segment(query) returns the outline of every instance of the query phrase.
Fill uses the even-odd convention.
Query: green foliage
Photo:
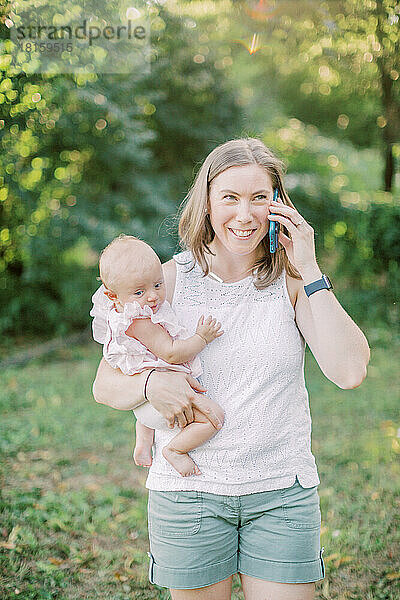
[[[235,32],[242,37],[245,29],[258,35],[250,78],[246,68],[249,62],[241,46],[236,46],[233,57],[241,63],[239,83],[254,82],[255,71],[268,88],[269,105],[272,97],[279,105],[282,112],[318,127],[324,134],[343,140],[349,140],[356,147],[376,147],[381,149],[385,161],[388,152],[392,153],[394,145],[397,159],[399,155],[400,125],[400,9],[396,0],[376,0],[369,2],[354,0],[335,0],[325,3],[298,0],[294,2],[276,2],[275,10],[259,5],[258,15],[248,10],[248,2],[239,2],[240,25],[235,27]],[[265,99],[265,86],[256,86],[254,101],[263,103]],[[388,190],[393,188],[394,169],[392,165],[390,180]]]
[[[49,81],[33,81],[20,75],[12,80],[16,93],[15,100],[6,104],[5,125],[1,142],[4,150],[0,160],[0,168],[4,181],[2,209],[1,255],[3,310],[0,321],[3,330],[17,332],[31,328],[37,332],[53,333],[84,322],[85,300],[93,287],[82,277],[85,264],[80,264],[79,272],[64,264],[64,253],[85,237],[96,250],[125,227],[137,234],[143,229],[143,219],[149,218],[149,211],[141,190],[144,171],[149,165],[149,152],[143,148],[151,135],[137,117],[137,110],[128,106],[125,112],[113,102],[113,81],[105,81],[101,86],[102,94],[88,82],[59,76]],[[72,303],[63,304],[63,280],[74,280],[82,308],[71,321],[64,319],[63,310],[71,311]],[[107,93],[109,98],[107,107],[100,104]],[[109,169],[111,155],[115,161],[115,168]],[[79,293],[79,279],[83,287]],[[16,109],[22,104],[24,110]]]
[[[231,135],[241,113],[211,64],[198,64],[193,59],[192,46],[196,35],[180,18],[169,13],[166,9],[153,7],[151,12],[154,53],[151,73],[125,76],[96,74],[69,76],[28,75],[6,67],[0,78],[1,117],[0,190],[0,331],[14,334],[30,331],[47,335],[62,333],[88,323],[89,298],[96,286],[96,254],[115,236],[124,231],[146,239],[164,259],[173,252],[174,241],[166,235],[160,237],[159,228],[168,215],[173,215],[191,176],[193,164],[210,150],[210,137],[222,139]],[[214,106],[213,121],[209,120],[209,104]],[[12,42],[7,40],[4,47],[10,51]]]
[[[380,175],[377,166],[377,152],[358,151],[350,145],[322,136],[314,126],[307,126],[296,118],[288,120],[279,118],[264,133],[264,142],[275,150],[288,164],[286,183],[292,202],[315,230],[316,249],[320,262],[338,283],[335,292],[356,321],[389,323],[398,330],[400,323],[397,303],[400,293],[400,248],[398,231],[400,226],[400,201],[390,193],[375,191]]]
[[[155,3],[149,6],[151,25],[151,74],[109,75],[35,75],[8,66],[12,45],[2,24],[3,53],[0,62],[0,330],[4,334],[62,334],[87,324],[91,295],[97,285],[97,254],[117,233],[132,233],[147,240],[164,260],[170,257],[177,244],[176,231],[169,235],[178,204],[182,201],[202,160],[213,147],[231,137],[260,134],[288,165],[287,186],[295,204],[315,229],[318,258],[340,282],[341,297],[353,316],[396,323],[398,287],[398,247],[394,233],[398,215],[398,189],[393,184],[392,195],[376,195],[382,181],[382,148],[391,169],[384,178],[392,181],[400,155],[399,132],[399,10],[395,0],[312,2],[253,3],[228,1]]]
[[[339,232],[341,257],[339,263],[340,271],[350,284],[344,295],[345,300],[355,315],[367,314],[371,321],[388,322],[398,331],[400,320],[399,302],[400,292],[400,242],[399,238],[400,222],[400,202],[393,199],[389,193],[361,194],[361,208],[356,207],[346,210],[346,228]],[[349,198],[357,199],[357,194]]]

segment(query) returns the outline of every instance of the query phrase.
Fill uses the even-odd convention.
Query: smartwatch
[[[323,274],[321,279],[315,281],[309,284],[304,286],[304,288],[305,292],[308,297],[312,294],[318,291],[323,289],[327,289],[328,290],[333,289],[333,286],[328,276],[324,274]]]

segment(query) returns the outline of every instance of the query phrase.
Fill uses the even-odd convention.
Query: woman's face
[[[252,165],[230,167],[218,175],[211,183],[209,194],[209,212],[211,224],[215,233],[215,237],[212,244],[215,250],[222,247],[230,253],[238,255],[256,255],[258,246],[268,231],[269,223],[267,218],[270,203],[273,197],[272,181],[268,173],[258,165]]]

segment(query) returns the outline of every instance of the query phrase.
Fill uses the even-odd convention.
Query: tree
[[[332,0],[328,2],[283,1],[277,2],[234,2],[231,10],[241,17],[236,22],[234,37],[243,37],[244,31],[255,32],[259,37],[260,52],[253,68],[258,70],[258,78],[265,83],[256,90],[254,101],[261,102],[266,93],[288,114],[315,125],[324,133],[339,138],[348,139],[358,147],[380,146],[384,162],[383,189],[392,192],[395,172],[395,157],[400,155],[400,6],[396,0]],[[240,74],[241,82],[246,75],[242,68]],[[237,45],[236,57],[242,49]],[[249,5],[258,10],[249,11]]]
[[[171,14],[166,8],[154,6],[150,8],[153,55],[151,73],[135,75],[29,75],[21,68],[17,70],[9,66],[8,57],[12,50],[12,41],[6,39],[0,59],[0,184],[0,293],[1,299],[0,330],[9,332],[30,331],[49,334],[83,326],[88,320],[89,298],[96,285],[97,252],[120,232],[132,233],[146,239],[164,259],[171,254],[175,244],[171,237],[158,235],[163,219],[174,213],[193,175],[193,164],[202,159],[213,145],[231,134],[240,117],[240,109],[211,64],[194,61],[194,46],[197,34],[179,16]],[[213,104],[213,120],[208,124],[209,105]]]

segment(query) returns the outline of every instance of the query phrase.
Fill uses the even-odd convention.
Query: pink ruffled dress
[[[103,344],[103,355],[106,361],[114,368],[119,368],[124,374],[131,375],[142,372],[144,369],[155,368],[162,370],[172,370],[185,372],[197,377],[202,374],[201,363],[199,357],[181,364],[171,364],[156,356],[145,346],[137,340],[126,335],[126,331],[134,319],[150,318],[152,322],[163,326],[173,339],[187,339],[189,335],[186,329],[178,323],[176,315],[168,302],[164,301],[155,314],[148,305],[142,308],[137,302],[125,303],[123,312],[116,311],[114,303],[104,294],[105,288],[102,284],[92,297],[93,307],[89,314],[93,317],[92,329],[94,340]],[[134,409],[134,414],[139,421],[151,428],[171,431],[160,413],[153,408],[150,403],[146,402]]]

